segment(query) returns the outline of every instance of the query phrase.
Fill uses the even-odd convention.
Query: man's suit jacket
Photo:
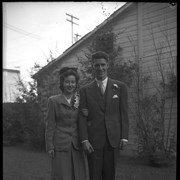
[[[49,98],[48,103],[47,121],[45,137],[46,141],[46,150],[54,149],[57,151],[67,151],[71,149],[71,145],[73,144],[73,146],[77,149],[78,149],[80,144],[79,141],[77,126],[78,109],[72,107],[72,102],[71,100],[71,104],[68,104],[63,95],[57,95]]]
[[[100,90],[95,80],[91,84],[87,85],[80,89],[80,98],[79,117],[78,121],[80,136],[81,141],[85,140],[89,140],[92,145],[94,149],[102,148],[104,145],[106,137],[106,134],[112,147],[117,148],[119,145],[121,139],[128,139],[129,122],[128,119],[128,97],[126,85],[123,83],[109,78],[107,83],[105,99],[104,100],[101,94],[100,95]],[[85,116],[82,111],[83,107],[88,109],[88,116]]]

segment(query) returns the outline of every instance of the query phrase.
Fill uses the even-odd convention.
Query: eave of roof
[[[20,73],[20,70],[13,69],[3,68],[3,71],[13,72],[18,73]]]
[[[78,41],[71,46],[62,53],[64,54],[62,54],[52,61],[50,62],[36,73],[31,77],[35,79],[39,76],[37,75],[39,75],[46,69],[50,66],[58,61],[68,54],[68,53],[74,49],[87,39],[96,32],[104,26],[118,15],[123,12],[130,6],[134,3],[133,2],[127,3],[122,6],[122,7],[117,10],[110,16],[99,25],[97,26],[91,31],[84,36]]]

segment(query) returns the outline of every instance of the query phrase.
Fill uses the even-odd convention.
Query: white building
[[[14,102],[19,91],[18,92],[17,85],[17,81],[20,75],[20,71],[19,70],[11,69],[3,69],[3,102]]]

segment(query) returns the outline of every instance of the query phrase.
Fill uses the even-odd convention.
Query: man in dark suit
[[[89,168],[90,180],[115,180],[115,173],[116,163],[119,153],[119,148],[123,148],[128,141],[129,122],[128,119],[128,99],[127,88],[125,84],[119,81],[108,78],[107,74],[109,57],[106,53],[99,51],[92,55],[92,66],[94,73],[95,77],[94,81],[80,89],[80,96],[79,119],[78,123],[79,127],[80,139],[82,143],[84,149],[87,153]]]

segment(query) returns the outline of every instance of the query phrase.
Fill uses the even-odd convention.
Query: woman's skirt
[[[82,151],[78,151],[73,148],[73,145],[70,151],[55,152],[55,157],[52,159],[51,180],[89,180],[89,175],[88,171],[87,158],[83,152]]]

